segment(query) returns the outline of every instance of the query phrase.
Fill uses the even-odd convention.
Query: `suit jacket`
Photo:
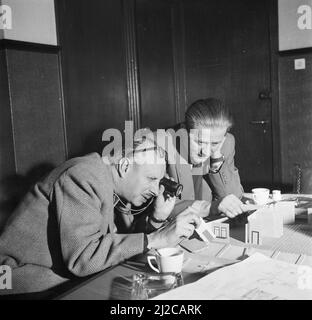
[[[130,234],[117,234],[114,219],[113,186],[111,167],[103,162],[101,157],[97,154],[93,154],[70,160],[54,170],[42,181],[36,184],[33,189],[29,192],[14,213],[6,226],[0,238],[0,265],[9,265],[13,270],[13,290],[0,290],[0,294],[34,292],[45,290],[71,279],[89,275],[114,265],[125,259],[143,252],[144,242],[144,233]]]

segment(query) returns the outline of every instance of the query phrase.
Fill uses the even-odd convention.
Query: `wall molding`
[[[135,21],[135,0],[123,0],[122,3],[124,22],[125,55],[126,61],[128,102],[129,119],[134,122],[134,130],[138,130],[141,126],[141,114],[139,80],[139,72],[138,68],[137,47],[136,32]]]
[[[1,39],[0,42],[0,47],[18,50],[28,51],[45,52],[51,52],[55,53],[59,52],[61,48],[60,48],[59,44],[58,46],[44,44],[34,43],[19,41],[15,40]]]
[[[269,14],[269,30],[270,52],[271,66],[270,64],[271,74],[271,88],[272,96],[271,103],[272,111],[271,115],[272,127],[272,157],[273,155],[272,163],[273,175],[272,179],[273,181],[273,185],[279,187],[282,183],[282,166],[281,153],[280,120],[279,88],[278,65],[278,23],[276,18],[278,13],[277,0],[269,1],[269,6],[268,10]]]
[[[184,114],[187,108],[186,82],[185,67],[185,32],[184,11],[184,7],[183,2],[176,1],[178,2],[174,2],[171,10],[172,28],[172,45],[174,73],[173,75],[174,79],[175,99],[175,104],[176,122],[180,123],[184,121]]]
[[[61,23],[59,15],[60,15],[60,9],[61,5],[59,1],[54,1],[55,18],[56,26],[56,34],[58,46],[60,50],[58,52],[59,75],[60,82],[61,104],[61,109],[63,124],[63,130],[64,134],[63,137],[65,152],[65,158],[68,159],[69,157],[68,146],[68,142],[67,129],[66,122],[65,93],[64,87],[65,85],[63,79],[63,71],[62,52],[60,44],[61,35],[60,37],[61,27]]]

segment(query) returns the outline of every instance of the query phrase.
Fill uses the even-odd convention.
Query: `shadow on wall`
[[[69,145],[69,158],[77,157],[86,155],[87,154],[95,152],[99,153],[101,155],[104,148],[109,142],[102,142],[102,137],[104,130],[105,129],[101,130],[98,129],[90,133],[80,140],[78,139],[71,144],[70,142]]]
[[[16,207],[25,195],[30,188],[38,181],[56,167],[49,163],[43,163],[34,167],[25,175],[18,175],[18,174],[7,176],[0,181],[0,233],[4,225],[7,220]]]

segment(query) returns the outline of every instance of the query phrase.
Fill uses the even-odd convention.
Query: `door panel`
[[[68,149],[69,157],[80,155],[95,151],[102,153],[102,134],[105,129],[114,128],[124,131],[124,121],[129,119],[128,108],[126,66],[122,2],[114,0],[98,1],[93,1],[91,5],[87,5],[85,1],[79,0],[69,0],[65,1],[58,1],[58,12],[62,58],[66,122]]]
[[[51,167],[56,166],[65,161],[66,157],[64,138],[63,116],[61,102],[61,88],[59,78],[58,57],[58,53],[40,52],[23,50],[7,49],[7,55],[9,79],[11,99],[11,108],[14,130],[14,145],[16,160],[16,173],[25,175],[35,168],[39,170],[42,165],[43,175]]]
[[[137,36],[140,87],[141,107],[141,122],[143,127],[148,127],[152,129],[165,128],[174,125],[176,121],[175,104],[174,77],[173,52],[172,49],[172,5],[170,1],[162,1],[136,0]]]
[[[267,1],[258,1],[238,0],[225,2],[214,1],[185,1],[183,11],[184,16],[185,48],[185,74],[186,102],[187,106],[197,99],[213,96],[222,98],[230,108],[234,118],[234,126],[232,130],[236,138],[236,164],[239,168],[242,181],[245,188],[263,185],[268,186],[272,184],[272,140],[271,119],[270,76],[269,18]]]

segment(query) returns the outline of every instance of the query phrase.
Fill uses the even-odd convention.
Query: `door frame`
[[[272,112],[271,116],[272,122],[272,154],[273,158],[272,160],[273,178],[272,176],[273,186],[271,187],[281,188],[282,184],[281,148],[280,137],[280,118],[279,95],[279,89],[278,66],[278,0],[268,0],[269,9],[268,7],[269,17],[269,31],[270,51],[271,67],[270,65],[271,73],[271,98]]]

